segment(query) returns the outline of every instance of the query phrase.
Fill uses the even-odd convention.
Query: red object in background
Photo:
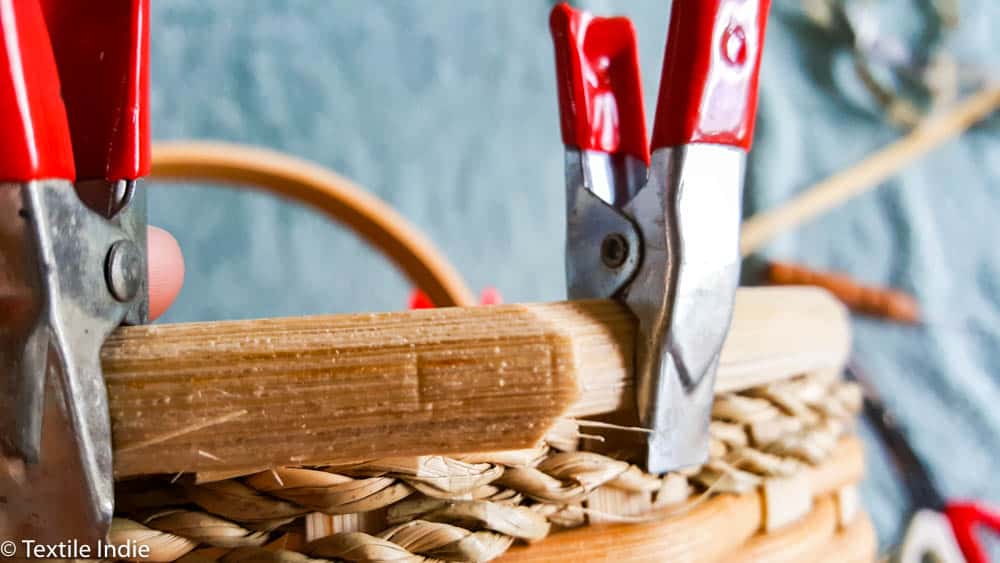
[[[43,178],[129,180],[148,174],[151,165],[148,107],[148,12],[148,0],[0,0],[0,19],[4,40],[0,53],[0,119],[5,128],[0,138],[0,180],[19,181]]]
[[[550,27],[554,40],[562,135],[564,145],[582,150],[595,150],[615,154],[627,154],[650,164],[634,28],[629,20],[623,17],[601,18],[576,10],[566,4],[560,4],[553,9],[550,18]]]
[[[435,308],[434,304],[424,292],[418,289],[415,289],[411,291],[408,303],[408,309],[414,310]]]
[[[503,304],[503,299],[501,293],[496,288],[490,287],[485,287],[480,294],[480,304],[485,306],[488,305],[496,305]]]
[[[148,174],[151,164],[148,94],[149,86],[149,0],[40,0],[59,73],[75,159],[77,179],[132,180]],[[17,0],[19,4],[33,4],[36,0]]]
[[[652,149],[695,143],[710,143],[736,146],[746,150],[750,149],[756,112],[758,72],[770,0],[676,0],[672,3],[671,16],[652,139]]]
[[[4,41],[0,45],[0,123],[4,129],[0,133],[0,181],[24,181],[47,178],[74,179],[74,162],[65,110],[60,94],[60,83],[43,17],[36,0],[0,0],[0,32]]]
[[[979,541],[975,536],[976,526],[986,526],[995,533],[1000,533],[1000,513],[988,510],[984,506],[974,502],[952,502],[946,504],[944,512],[951,524],[957,542],[968,563],[988,563],[989,559]]]
[[[414,289],[411,293],[408,302],[408,308],[412,310],[423,309],[430,309],[436,307],[427,295],[419,289]],[[490,287],[485,287],[480,294],[480,304],[484,306],[491,305],[498,305],[503,303],[503,299],[501,294],[496,288]]]
[[[989,563],[988,559],[976,535],[977,527],[984,526],[995,533],[1000,533],[1000,513],[995,512],[974,501],[948,501],[934,483],[927,467],[910,444],[904,432],[877,392],[870,378],[853,362],[846,367],[846,377],[857,382],[862,386],[864,399],[863,405],[864,415],[883,443],[899,473],[910,499],[910,511],[928,510],[944,515],[950,524],[951,532],[967,563]],[[928,555],[935,555],[932,550]]]

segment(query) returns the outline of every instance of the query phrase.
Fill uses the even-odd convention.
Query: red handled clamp
[[[148,317],[145,193],[136,183],[150,168],[150,141],[148,123],[148,3],[144,0],[0,0],[0,120],[5,126],[0,141],[0,315],[0,470],[0,497],[5,502],[0,519],[0,536],[53,543],[73,539],[91,544],[105,539],[113,512],[112,452],[108,403],[98,354],[105,339],[120,323],[144,323]]]
[[[638,318],[637,359],[637,401],[641,425],[649,430],[647,468],[656,473],[699,464],[707,458],[708,430],[716,368],[730,322],[739,272],[738,238],[746,152],[750,149],[756,105],[758,72],[769,0],[674,0],[652,136],[652,155],[647,146],[634,30],[626,18],[597,18],[560,3],[549,18],[556,56],[562,134],[566,149],[567,223],[566,267],[569,298],[619,298]]]
[[[978,528],[1000,534],[1000,513],[976,502],[947,500],[935,485],[928,469],[911,446],[902,429],[886,407],[869,379],[855,363],[847,367],[847,377],[859,383],[864,390],[864,414],[885,445],[910,497],[912,517],[898,552],[892,560],[901,563],[921,563],[927,561],[939,561],[943,563],[988,563],[989,559],[975,534]]]

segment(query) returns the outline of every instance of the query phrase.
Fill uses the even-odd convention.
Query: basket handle
[[[150,179],[171,182],[221,182],[260,189],[307,205],[320,211],[351,230],[382,253],[438,306],[471,306],[477,304],[477,299],[456,269],[427,237],[386,203],[354,183],[319,165],[271,150],[229,143],[200,141],[179,141],[154,144]]]

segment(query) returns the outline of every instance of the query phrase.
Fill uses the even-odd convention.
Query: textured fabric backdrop
[[[364,185],[429,234],[475,289],[496,285],[508,301],[556,300],[563,297],[564,194],[562,156],[547,16],[551,2],[373,1],[362,2],[199,0],[153,1],[152,42],[153,125],[156,139],[209,138],[263,145],[319,162]],[[930,322],[925,328],[902,328],[856,318],[855,357],[873,374],[947,494],[1000,502],[1000,378],[1000,251],[996,249],[1000,186],[1000,120],[994,118],[961,139],[934,152],[879,189],[774,242],[765,254],[848,272],[866,281],[903,287],[917,295]],[[184,247],[188,268],[185,289],[165,321],[184,321],[403,308],[409,288],[405,280],[357,239],[312,212],[260,194],[194,186],[156,186],[151,192],[151,222],[171,229]],[[793,0],[776,3],[765,51],[756,142],[749,174],[747,212],[775,205],[806,186],[858,160],[899,134],[885,123],[856,78],[842,44],[804,23]],[[654,104],[669,6],[665,0],[583,2],[596,13],[630,15],[638,30],[648,114]],[[885,543],[897,535],[906,499],[869,433],[870,475],[862,493]],[[987,0],[965,0],[961,30],[950,44],[961,58],[981,63],[1000,52],[994,22],[1000,20],[1000,4]],[[887,27],[919,32],[920,22],[906,1],[890,2]]]

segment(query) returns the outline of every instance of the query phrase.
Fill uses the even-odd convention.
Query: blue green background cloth
[[[563,299],[564,182],[551,46],[547,26],[549,1],[469,2],[454,0],[320,2],[316,1],[173,0],[152,2],[152,112],[155,139],[217,139],[266,146],[321,163],[366,187],[427,233],[476,289],[495,285],[509,302]],[[1000,120],[994,118],[913,164],[883,186],[774,241],[762,254],[846,272],[869,283],[898,286],[916,294],[928,323],[918,329],[855,318],[854,356],[870,373],[947,495],[1000,503],[1000,255],[997,222],[1000,215]],[[405,279],[356,238],[310,210],[262,194],[217,187],[157,185],[151,190],[150,221],[173,231],[185,251],[188,268],[185,289],[164,321],[190,321],[404,308],[410,287]],[[807,23],[795,0],[775,0],[762,69],[759,117],[748,181],[747,213],[774,206],[816,181],[857,161],[899,136],[857,79],[844,41]],[[647,114],[652,118],[669,8],[666,0],[593,1],[577,3],[597,13],[630,15],[638,32]],[[871,465],[862,493],[885,545],[899,534],[907,501],[872,434],[864,431]],[[981,64],[1000,54],[1000,2],[965,0],[960,28],[946,45],[959,59]],[[884,28],[919,34],[916,0],[880,4]]]

